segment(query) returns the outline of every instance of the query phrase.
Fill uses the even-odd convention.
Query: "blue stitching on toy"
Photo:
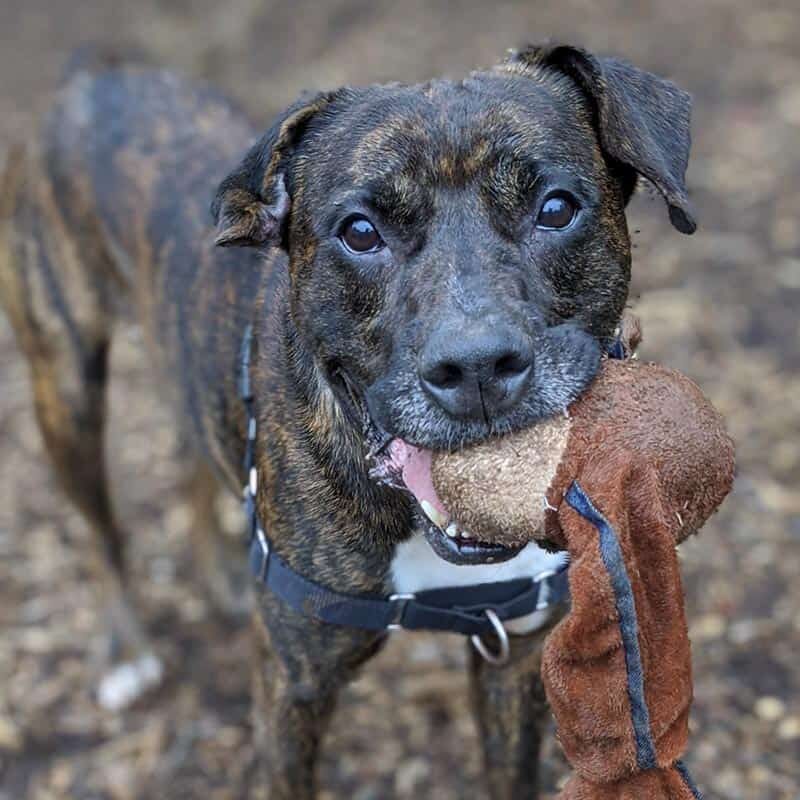
[[[623,360],[626,358],[626,354],[624,346],[622,343],[621,338],[618,337],[608,346],[607,351],[609,358]]]
[[[682,778],[687,787],[692,793],[693,797],[697,800],[704,800],[702,793],[700,791],[692,779],[687,768],[682,760],[678,760],[675,764],[676,769]]]
[[[615,597],[627,673],[628,693],[637,751],[637,763],[641,770],[657,767],[655,748],[652,738],[649,714],[644,693],[644,679],[638,637],[638,625],[632,588],[616,533],[608,521],[594,506],[576,480],[565,495],[570,506],[595,526],[599,535],[601,556],[610,578]]]

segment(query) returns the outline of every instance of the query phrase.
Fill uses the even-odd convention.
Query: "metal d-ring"
[[[470,640],[473,646],[486,662],[495,666],[501,666],[507,663],[509,659],[510,649],[508,634],[501,621],[493,609],[485,609],[485,614],[492,625],[499,642],[499,651],[496,653],[492,652],[485,644],[479,635],[472,635]]]

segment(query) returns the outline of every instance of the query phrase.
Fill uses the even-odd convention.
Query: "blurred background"
[[[263,124],[302,89],[387,80],[415,81],[491,64],[510,46],[551,36],[617,55],[671,78],[694,94],[694,146],[688,179],[702,227],[693,238],[682,237],[670,228],[661,202],[644,192],[631,203],[630,224],[635,245],[631,306],[644,322],[643,358],[660,360],[692,375],[725,415],[738,446],[738,477],[734,492],[699,537],[682,547],[694,657],[696,698],[688,763],[709,798],[795,800],[800,796],[800,354],[800,8],[795,0],[669,0],[661,3],[585,0],[500,2],[189,0],[0,0],[0,160],[12,138],[29,136],[32,115],[44,108],[71,49],[87,40],[138,46],[154,61],[222,86]],[[180,472],[169,415],[153,394],[136,331],[124,330],[114,343],[109,454],[119,510],[135,534],[131,557],[148,624],[173,671],[166,688],[121,716],[104,713],[91,700],[91,670],[99,651],[95,598],[83,555],[88,531],[54,486],[33,421],[26,373],[5,319],[0,314],[0,799],[244,798],[251,778],[247,631],[208,613],[202,591],[192,579],[187,538],[188,510],[176,500]],[[399,634],[343,697],[328,738],[321,767],[321,798],[484,798],[478,749],[467,706],[463,642],[449,637]],[[552,792],[565,773],[564,763],[552,742],[543,780]]]

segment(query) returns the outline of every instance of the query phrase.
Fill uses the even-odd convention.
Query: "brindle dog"
[[[113,515],[104,468],[103,437],[108,350],[115,319],[132,309],[141,323],[161,385],[168,388],[196,454],[191,480],[203,498],[196,526],[208,553],[210,473],[239,493],[246,424],[237,388],[240,343],[247,324],[254,325],[252,376],[258,415],[258,511],[279,555],[299,573],[341,592],[385,594],[396,589],[392,562],[401,546],[421,529],[440,557],[461,564],[514,558],[472,537],[456,542],[427,522],[409,494],[371,478],[367,442],[396,440],[419,449],[454,448],[527,425],[563,409],[589,384],[626,305],[632,257],[624,209],[641,175],[664,196],[675,228],[690,234],[695,227],[684,183],[689,147],[689,97],[670,83],[626,64],[566,46],[524,48],[496,67],[461,80],[348,88],[301,97],[256,141],[248,120],[216,91],[146,67],[83,62],[72,70],[35,145],[11,153],[2,184],[1,298],[30,364],[38,423],[64,490],[92,524],[114,633],[132,654],[147,650],[146,638],[130,608],[124,564],[125,527]],[[338,690],[384,641],[378,634],[319,623],[263,593],[254,614],[256,715],[270,799],[313,797],[318,746]],[[542,630],[514,639],[510,664],[498,670],[473,657],[473,693],[492,798],[536,797],[539,732],[547,711],[537,673]],[[208,218],[208,201],[222,178],[213,203],[216,247]]]

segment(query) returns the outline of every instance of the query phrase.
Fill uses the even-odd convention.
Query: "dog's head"
[[[431,449],[452,448],[524,426],[565,409],[590,382],[626,304],[630,274],[630,246],[624,210],[640,175],[652,183],[665,199],[673,226],[687,234],[696,228],[683,182],[689,152],[689,97],[670,83],[620,61],[598,58],[571,46],[525,48],[497,67],[457,82],[347,88],[302,99],[289,108],[221,186],[214,203],[219,244],[285,248],[289,254],[292,321],[314,361],[320,385],[343,405],[362,402],[375,429],[391,444],[386,466],[400,470]]]

